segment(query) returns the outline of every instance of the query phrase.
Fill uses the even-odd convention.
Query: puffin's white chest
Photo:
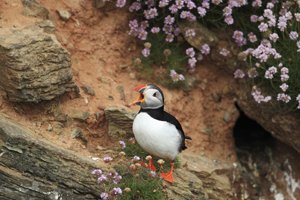
[[[140,112],[135,118],[133,124],[133,132],[138,143],[144,150],[153,155],[162,158],[167,159],[174,160],[176,156],[179,152],[179,148],[181,144],[182,139],[180,134],[174,125],[164,121],[160,121],[153,118],[145,112]]]

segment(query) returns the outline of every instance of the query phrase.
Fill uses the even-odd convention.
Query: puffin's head
[[[140,108],[149,109],[156,109],[161,107],[164,106],[164,96],[161,89],[155,85],[153,84],[149,84],[140,86],[134,88],[134,90],[140,93],[138,99],[131,104],[129,105],[139,105],[142,107]]]

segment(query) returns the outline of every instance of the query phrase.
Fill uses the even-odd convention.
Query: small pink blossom
[[[102,170],[100,169],[95,169],[91,171],[91,174],[100,176],[102,174]]]
[[[288,103],[291,99],[292,98],[288,95],[284,93],[279,93],[277,96],[277,101],[281,101],[285,103]]]
[[[207,55],[210,53],[210,46],[208,44],[204,44],[202,45],[200,50],[202,54]]]
[[[283,92],[287,92],[285,91],[287,90],[289,86],[285,83],[284,82],[281,86],[280,84],[280,88],[281,88]]]
[[[116,187],[112,189],[111,194],[115,196],[121,195],[122,193],[122,189],[118,187]]]
[[[192,38],[193,37],[197,34],[196,33],[194,29],[187,29],[185,32],[185,36],[188,37]]]
[[[248,34],[248,38],[251,43],[253,43],[257,41],[257,39],[256,35],[252,32],[251,32]]]
[[[108,198],[108,193],[104,192],[102,192],[100,196],[101,200],[107,200]]]
[[[188,63],[191,68],[194,68],[196,66],[197,60],[196,61],[195,57],[190,58],[188,59]]]
[[[261,33],[262,32],[266,32],[268,29],[268,24],[263,22],[262,21],[258,27]]]
[[[150,49],[149,48],[145,48],[142,50],[142,54],[144,57],[148,57],[150,54]]]
[[[258,22],[258,16],[256,15],[251,15],[250,17],[250,21],[253,22],[253,23]]]
[[[262,95],[260,90],[256,88],[258,87],[254,86],[252,90],[251,94],[256,102],[260,104],[262,102],[268,102],[273,98],[270,96],[264,96]]]
[[[125,142],[121,140],[120,142],[119,140],[119,144],[120,144],[122,149],[125,149],[126,147],[126,143]]]
[[[113,158],[109,156],[105,156],[103,159],[103,161],[107,163],[112,161],[113,159]]]
[[[116,7],[122,8],[123,7],[126,5],[126,0],[117,0],[116,5]]]
[[[226,24],[231,25],[234,23],[234,20],[232,16],[230,15],[231,16],[226,16],[224,20]]]
[[[297,32],[295,31],[291,31],[289,34],[290,39],[293,40],[297,40],[298,36],[299,36]]]
[[[140,161],[140,157],[138,156],[134,156],[133,158],[133,162],[135,162]]]
[[[240,79],[245,77],[245,73],[240,69],[237,69],[234,73],[234,78],[240,78]]]
[[[273,66],[269,68],[267,68],[269,69],[265,71],[265,78],[268,79],[273,79],[275,73],[276,75],[277,71],[277,68]]]
[[[219,53],[223,56],[226,57],[230,54],[230,51],[225,48],[222,48]]]
[[[300,13],[295,13],[294,15],[297,22],[300,22]]]
[[[103,175],[99,175],[101,176],[97,179],[98,183],[102,183],[108,180],[108,177],[106,175],[102,174]]]
[[[190,57],[194,57],[195,55],[195,51],[193,47],[189,47],[191,48],[186,49],[186,55],[188,55]]]
[[[269,35],[269,39],[274,42],[276,42],[279,38],[279,37],[277,33],[273,33]]]
[[[202,7],[198,7],[197,9],[198,13],[201,17],[204,17],[206,14],[206,9]]]

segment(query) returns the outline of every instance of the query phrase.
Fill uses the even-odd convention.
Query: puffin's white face
[[[163,100],[162,94],[156,89],[148,88],[148,85],[142,93],[143,97],[144,95],[144,101],[142,101],[140,105],[142,108],[149,109],[154,109],[162,107],[164,105]]]
[[[140,105],[142,108],[147,109],[156,109],[162,107],[164,104],[164,97],[162,93],[161,89],[156,86],[152,84],[149,84],[145,86],[140,86],[135,89],[135,90],[139,92],[140,94],[139,98],[134,102],[130,105]]]

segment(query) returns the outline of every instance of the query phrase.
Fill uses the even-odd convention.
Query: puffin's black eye
[[[156,95],[156,91],[153,95],[155,98],[157,94]]]

